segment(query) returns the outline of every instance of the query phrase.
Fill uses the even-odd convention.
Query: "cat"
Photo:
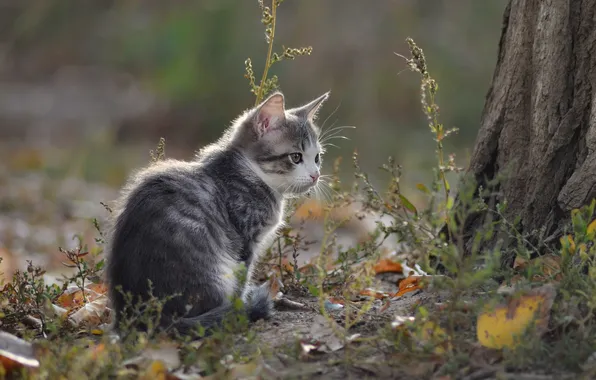
[[[161,315],[161,327],[173,328],[180,333],[187,333],[201,325],[206,329],[220,325],[227,314],[234,309],[230,296],[242,298],[245,313],[250,321],[269,318],[274,310],[268,282],[256,287],[250,280],[260,254],[272,242],[283,219],[284,201],[289,197],[307,193],[318,184],[323,151],[319,141],[320,129],[315,123],[317,112],[329,96],[328,92],[300,107],[286,110],[284,95],[278,90],[255,107],[247,110],[236,119],[219,140],[203,148],[191,162],[170,159],[159,161],[131,176],[122,190],[114,215],[114,222],[109,236],[106,272],[110,297],[115,315],[113,326],[117,330],[121,321],[132,316],[127,310],[123,293],[129,293],[135,302],[148,299],[149,279],[152,284],[152,294],[159,298],[180,294],[165,303]],[[246,281],[239,281],[234,272],[243,263],[247,269]],[[145,325],[133,323],[133,327],[142,329]]]

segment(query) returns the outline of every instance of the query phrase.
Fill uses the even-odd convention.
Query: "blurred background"
[[[9,273],[30,258],[40,265],[59,265],[58,246],[74,246],[73,235],[80,232],[91,245],[95,234],[90,219],[104,220],[108,213],[99,202],[110,203],[132,169],[148,164],[150,149],[154,149],[160,136],[166,139],[166,156],[188,160],[195,150],[217,138],[232,119],[255,102],[244,75],[244,61],[250,56],[257,78],[261,78],[266,46],[258,0],[181,0],[174,2],[147,0],[0,0],[0,258],[0,272]],[[435,162],[434,142],[420,106],[419,79],[394,52],[409,56],[405,38],[412,37],[425,52],[431,74],[439,81],[438,102],[445,127],[459,127],[460,132],[446,141],[446,151],[456,153],[458,165],[465,167],[479,126],[480,115],[495,65],[502,15],[507,1],[450,0],[376,0],[287,0],[279,7],[276,48],[313,46],[313,55],[275,64],[270,72],[278,76],[289,107],[297,106],[329,90],[332,94],[319,116],[325,127],[352,125],[357,129],[344,131],[349,140],[338,140],[326,157],[324,171],[329,173],[334,157],[343,156],[342,178],[352,181],[351,153],[357,147],[363,167],[378,186],[384,186],[386,179],[378,168],[390,154],[404,167],[403,190],[417,203],[415,183],[430,183]]]

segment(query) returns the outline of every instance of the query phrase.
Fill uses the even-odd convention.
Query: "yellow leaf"
[[[596,219],[595,219],[588,225],[586,233],[587,237],[591,240],[596,236]]]
[[[578,246],[578,250],[580,254],[586,254],[588,249],[586,243],[582,243]]]
[[[531,323],[535,321],[538,334],[542,334],[548,325],[549,317],[553,302],[556,295],[556,291],[553,285],[548,284],[533,290],[523,295],[517,297],[513,297],[505,304],[499,305],[492,311],[488,311],[480,315],[477,320],[477,339],[484,347],[500,349],[504,347],[514,347],[518,344],[516,338],[525,332]]]
[[[164,363],[160,360],[153,360],[141,377],[141,379],[145,380],[154,379],[162,380],[166,380],[167,373],[167,369]]]
[[[575,243],[572,235],[567,235],[567,239],[568,239],[570,245],[569,250],[569,252],[573,254],[574,253],[576,248],[576,244]]]
[[[560,238],[560,242],[563,249],[567,249],[572,255],[575,251],[576,246],[572,235],[567,235]]]

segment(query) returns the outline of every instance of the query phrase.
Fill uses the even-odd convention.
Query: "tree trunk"
[[[467,174],[479,186],[490,189],[491,195],[485,198],[494,211],[494,204],[506,200],[508,205],[502,216],[511,223],[518,216],[521,222],[516,229],[522,233],[541,232],[533,235],[555,236],[568,219],[570,210],[588,203],[596,196],[596,101],[593,90],[596,91],[596,27],[595,20],[596,0],[511,0],[505,11],[497,64],[481,119],[481,125]],[[492,213],[482,212],[469,215],[464,219],[462,241],[464,251],[471,252],[474,232]],[[513,257],[505,256],[503,265],[512,265]],[[460,193],[455,207],[463,207]],[[498,236],[485,244],[494,244]],[[498,177],[500,183],[490,185]]]

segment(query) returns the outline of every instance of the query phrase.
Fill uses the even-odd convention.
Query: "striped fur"
[[[122,191],[109,239],[107,275],[117,328],[124,317],[131,317],[124,312],[124,299],[118,289],[131,294],[135,301],[148,299],[148,279],[152,284],[154,296],[161,297],[181,294],[165,304],[162,314],[163,327],[177,320],[173,327],[182,332],[187,332],[200,324],[207,328],[219,325],[231,308],[229,298],[234,295],[242,297],[250,320],[267,318],[273,310],[267,285],[256,287],[250,283],[250,276],[261,252],[272,240],[283,219],[284,200],[287,196],[304,193],[316,185],[321,161],[321,147],[318,141],[319,131],[313,121],[317,111],[329,94],[324,95],[301,107],[286,110],[282,93],[275,93],[258,106],[241,114],[218,141],[201,150],[193,161],[166,160],[151,165],[132,176]],[[243,264],[248,268],[248,280],[240,284],[234,273],[238,266]]]

